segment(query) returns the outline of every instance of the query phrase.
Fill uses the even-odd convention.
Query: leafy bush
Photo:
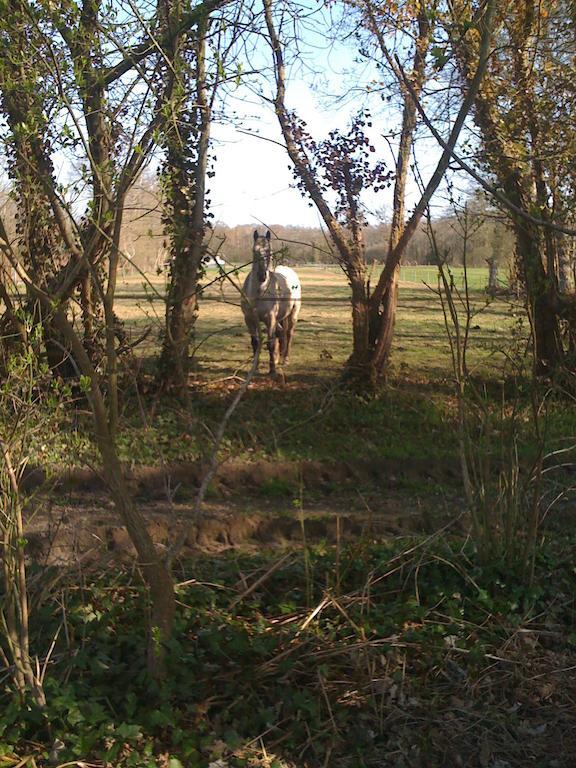
[[[32,640],[40,659],[51,653],[46,685],[47,709],[43,712],[30,701],[23,708],[8,688],[1,694],[0,735],[6,754],[35,754],[38,762],[45,760],[57,739],[62,744],[57,751],[58,761],[97,760],[116,766],[204,768],[224,756],[224,765],[248,765],[256,756],[254,739],[263,734],[268,752],[305,760],[302,765],[322,765],[332,749],[336,765],[363,766],[404,739],[403,717],[383,729],[381,722],[400,706],[424,719],[449,705],[450,697],[468,696],[483,708],[486,669],[502,654],[515,664],[525,663],[525,648],[512,653],[511,644],[519,629],[544,622],[573,643],[576,575],[565,552],[546,548],[538,558],[535,586],[528,587],[523,576],[497,564],[482,566],[469,543],[415,541],[392,547],[361,542],[346,550],[310,549],[307,558],[294,555],[275,571],[268,556],[235,555],[183,564],[176,631],[169,650],[170,670],[165,684],[157,688],[145,675],[146,633],[141,610],[144,589],[129,571],[106,573],[79,586],[70,585],[43,603],[36,618],[42,629]],[[488,719],[499,711],[495,701],[507,693],[492,687]],[[238,601],[246,580],[262,583],[247,599]]]

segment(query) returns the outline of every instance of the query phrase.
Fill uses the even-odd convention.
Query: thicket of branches
[[[210,133],[216,106],[226,115],[226,89],[243,86],[275,112],[297,185],[317,208],[333,251],[350,284],[354,344],[346,370],[356,386],[374,390],[384,379],[393,343],[400,262],[419,250],[420,224],[434,195],[454,168],[473,176],[489,197],[484,248],[506,225],[488,222],[496,207],[514,236],[516,266],[534,331],[536,368],[549,376],[574,371],[576,301],[568,270],[572,248],[575,180],[574,19],[568,3],[558,0],[547,4],[422,0],[374,3],[369,0],[335,5],[327,35],[351,37],[379,78],[363,85],[363,110],[355,113],[349,129],[314,137],[289,102],[290,69],[308,43],[299,15],[289,3],[240,4],[226,0],[206,0],[191,7],[180,0],[125,5],[99,0],[61,2],[17,0],[4,6],[0,19],[0,135],[11,203],[3,207],[0,222],[2,325],[1,353],[4,365],[34,342],[55,380],[72,380],[89,399],[106,482],[136,549],[150,597],[150,674],[161,678],[176,607],[170,565],[160,555],[127,488],[118,457],[119,386],[126,340],[114,307],[118,275],[127,254],[138,264],[140,242],[160,230],[171,270],[158,381],[164,388],[186,389],[210,217],[207,179],[219,170],[211,153]],[[394,201],[390,225],[367,230],[363,193],[392,187]],[[422,135],[438,143],[436,168],[422,179],[415,148]],[[154,160],[159,168],[160,200],[151,207],[150,190],[139,191],[137,184]],[[392,161],[375,157],[371,130],[386,134],[392,149]],[[152,208],[154,223],[143,232],[125,223],[140,210]],[[413,207],[406,202],[410,175],[422,186],[420,198]],[[367,267],[373,259],[384,264],[375,279]],[[381,106],[390,99],[397,107],[389,115]],[[399,119],[393,130],[386,127],[391,114]],[[14,276],[24,293],[15,292]]]
[[[410,0],[400,4],[363,2],[337,5],[331,15],[295,16],[289,5],[246,6],[218,0],[193,6],[167,1],[122,12],[112,3],[73,4],[15,3],[2,22],[4,60],[0,79],[5,163],[10,181],[5,186],[11,200],[3,215],[4,324],[16,337],[22,330],[9,297],[9,277],[17,273],[27,286],[28,307],[42,326],[51,369],[73,377],[70,350],[51,310],[42,310],[42,296],[69,318],[74,312],[82,322],[81,342],[93,364],[105,360],[112,426],[116,418],[115,383],[118,372],[117,350],[126,346],[113,308],[117,275],[131,260],[138,268],[168,268],[170,273],[160,376],[164,386],[185,387],[198,304],[196,300],[211,232],[208,180],[218,169],[211,147],[211,123],[227,118],[227,93],[240,87],[274,109],[298,186],[317,208],[326,232],[277,232],[288,241],[287,258],[296,261],[339,261],[351,284],[355,346],[351,360],[359,379],[376,384],[385,371],[393,340],[399,262],[428,263],[434,258],[420,221],[430,199],[455,169],[473,174],[488,194],[478,213],[486,219],[471,245],[470,264],[481,264],[496,252],[505,264],[514,248],[517,275],[524,283],[535,330],[537,364],[543,371],[571,365],[572,303],[573,131],[570,67],[574,57],[573,23],[568,6],[558,1],[545,10],[532,3],[491,16],[491,3],[444,4],[435,0]],[[354,83],[354,98],[361,105],[348,132],[333,131],[329,137],[312,136],[289,103],[290,71],[301,68],[313,24],[325,24],[325,38],[354,40],[360,60],[369,66],[365,83]],[[366,226],[363,191],[387,187],[394,192],[389,225]],[[225,235],[224,256],[237,263],[247,259],[250,245],[242,229],[216,230]],[[420,178],[418,142],[433,137],[442,153],[432,176]],[[422,197],[414,208],[407,207],[406,192],[410,177],[422,185]],[[384,161],[374,155],[373,134],[384,134],[392,151]],[[437,225],[442,250],[451,252],[450,215]],[[369,265],[385,264],[376,284]],[[556,141],[544,127],[551,122],[560,126]]]

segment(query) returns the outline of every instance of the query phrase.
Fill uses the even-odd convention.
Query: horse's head
[[[257,278],[262,285],[267,279],[271,261],[271,247],[270,243],[271,235],[270,231],[267,231],[265,236],[261,236],[256,229],[253,235],[253,264],[256,270]]]

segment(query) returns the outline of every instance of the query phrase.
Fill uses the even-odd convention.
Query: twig
[[[203,477],[196,498],[192,518],[192,524],[196,524],[201,519],[204,498],[208,488],[219,466],[219,453],[227,425],[243,397],[258,368],[260,344],[253,355],[252,365],[242,384],[239,388],[232,402],[226,411],[220,423],[214,439],[214,445],[211,457]],[[181,533],[167,553],[165,560],[166,564],[169,569],[182,550],[188,537],[191,525],[184,527]]]
[[[330,597],[324,597],[322,601],[312,610],[300,627],[299,632],[301,632],[306,629],[316,616],[320,614],[324,608],[332,602]]]
[[[270,578],[272,574],[276,571],[293,556],[293,552],[288,552],[278,560],[259,578],[242,593],[233,600],[230,605],[230,610],[237,605],[237,604],[245,599],[255,591]]]

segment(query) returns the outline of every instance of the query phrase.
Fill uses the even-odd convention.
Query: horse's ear
[[[253,235],[253,239],[255,243],[258,238],[259,236],[258,234],[258,230],[255,229]]]
[[[266,233],[266,238],[269,242],[271,238],[271,234],[269,230]]]

